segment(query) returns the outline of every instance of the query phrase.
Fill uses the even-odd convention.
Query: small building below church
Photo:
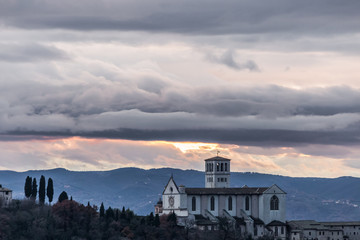
[[[293,240],[360,240],[360,221],[344,222],[319,222],[312,220],[297,220],[293,221],[287,221],[289,231],[288,235],[289,235],[288,239]]]
[[[8,206],[11,202],[12,200],[12,190],[11,190],[7,188],[2,187],[1,183],[0,185],[0,207]]]
[[[276,185],[265,187],[251,187],[245,186],[238,188],[234,188],[230,187],[230,159],[217,156],[205,160],[205,188],[191,188],[181,185],[179,187],[171,176],[162,194],[162,199],[155,207],[158,214],[166,214],[175,213],[179,220],[179,224],[184,224],[192,221],[194,227],[205,230],[218,229],[220,219],[225,219],[244,235],[250,235],[255,238],[266,235],[272,235],[278,239],[286,239],[286,194],[281,188]]]

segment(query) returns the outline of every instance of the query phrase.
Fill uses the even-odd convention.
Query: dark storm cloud
[[[103,113],[112,112],[118,112],[135,109],[147,113],[170,113],[179,112],[218,117],[238,117],[255,116],[261,118],[272,118],[298,116],[330,116],[342,114],[360,113],[360,90],[343,86],[298,90],[282,87],[276,85],[264,87],[243,88],[223,86],[209,87],[193,87],[172,85],[165,79],[155,80],[154,76],[145,77],[138,80],[134,80],[134,84],[128,86],[120,80],[116,82],[92,82],[80,84],[69,84],[62,86],[33,82],[23,83],[20,88],[17,83],[4,84],[0,91],[3,101],[0,100],[0,120],[1,113],[15,117],[24,114],[35,117],[50,116],[57,118],[61,116],[68,116],[75,119],[80,116],[96,116]]]
[[[217,56],[213,54],[207,54],[207,59],[212,62],[222,64],[236,70],[242,70],[247,69],[250,71],[259,72],[260,70],[257,64],[252,60],[248,60],[244,62],[237,62],[235,58],[237,56],[236,55],[233,50],[228,49],[230,50],[225,51],[221,56]]]
[[[242,145],[272,147],[285,146],[289,147],[304,146],[311,144],[336,145],[358,145],[360,142],[360,127],[355,131],[346,129],[335,131],[298,131],[273,129],[269,130],[259,129],[233,129],[229,130],[211,129],[180,129],[158,130],[128,129],[119,129],[91,132],[55,132],[19,131],[11,131],[7,134],[23,136],[28,134],[30,136],[45,135],[53,137],[66,137],[77,136],[93,138],[121,139],[136,140],[153,140],[176,141],[213,142]]]
[[[227,2],[201,0],[196,2],[192,1],[171,2],[159,0],[144,1],[139,8],[139,2],[110,0],[104,1],[75,1],[65,0],[60,3],[48,0],[38,1],[30,0],[25,2],[18,0],[4,0],[0,10],[1,22],[6,25],[24,28],[58,28],[82,30],[130,30],[176,32],[181,33],[221,34],[276,33],[286,32],[298,35],[310,33],[317,34],[328,33],[333,34],[344,32],[355,32],[359,30],[360,24],[358,12],[360,8],[360,2],[355,0],[345,1],[334,0],[320,1],[288,1],[284,0],[268,1],[225,1]]]
[[[185,85],[177,85],[169,79],[149,74],[136,78],[110,81],[103,78],[77,84],[68,82],[60,86],[47,82],[6,83],[0,90],[0,132],[5,135],[0,140],[11,140],[11,136],[48,136],[52,137],[75,136],[111,138],[123,138],[137,140],[176,140],[217,142],[256,145],[283,145],[287,146],[311,143],[348,145],[359,142],[360,102],[360,90],[343,86],[297,90],[273,85],[264,87],[241,88],[236,86],[192,87]]]
[[[39,61],[60,60],[64,60],[69,59],[69,56],[63,51],[57,48],[52,46],[48,46],[35,43],[31,44],[10,44],[0,43],[0,61],[11,62],[35,62]]]

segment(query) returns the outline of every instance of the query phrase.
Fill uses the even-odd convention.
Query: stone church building
[[[268,187],[250,187],[246,186],[235,188],[230,187],[230,159],[217,156],[205,160],[205,188],[189,188],[182,185],[177,185],[173,177],[170,178],[162,194],[162,198],[155,207],[155,213],[162,214],[176,213],[180,225],[190,223],[195,227],[205,230],[218,229],[220,219],[225,219],[243,234],[247,234],[251,235],[255,238],[266,235],[272,235],[277,238],[286,239],[286,193],[276,185]]]

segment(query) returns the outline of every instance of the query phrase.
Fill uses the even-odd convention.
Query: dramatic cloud
[[[6,25],[27,28],[61,28],[79,30],[133,30],[162,32],[166,31],[170,32],[202,34],[235,34],[280,33],[305,34],[309,33],[316,34],[329,34],[351,32],[359,29],[358,10],[360,6],[358,2],[354,0],[343,2],[332,0],[322,2],[307,0],[294,3],[284,0],[253,2],[255,1],[229,1],[225,2],[200,0],[196,2],[190,1],[174,2],[170,4],[166,1],[160,0],[143,1],[140,8],[137,2],[108,0],[104,1],[89,0],[85,2],[77,2],[66,0],[59,3],[47,0],[37,1],[29,0],[24,5],[23,1],[4,0],[0,12],[2,22]]]
[[[208,54],[207,56],[208,60],[213,62],[223,64],[227,66],[236,70],[240,70],[247,69],[250,71],[260,71],[259,67],[257,65],[254,61],[250,60],[246,60],[248,61],[242,63],[238,63],[234,58],[235,53],[231,50],[227,50],[227,51],[223,53],[224,54],[218,57],[214,55]]]
[[[139,167],[148,169],[152,168],[171,167],[200,170],[204,169],[204,159],[211,157],[219,150],[221,155],[232,159],[232,171],[246,171],[297,176],[313,176],[334,177],[343,175],[350,172],[356,176],[360,175],[349,166],[354,162],[350,159],[360,152],[355,151],[348,155],[349,159],[305,155],[295,148],[269,148],[242,146],[227,144],[176,142],[142,141],[92,139],[85,139],[76,137],[74,138],[24,141],[12,142],[0,142],[0,148],[3,149],[2,154],[3,161],[0,162],[0,169],[26,170],[30,168],[47,169],[61,167],[80,171],[87,170],[108,170],[121,167]],[[306,169],[306,171],[299,171],[299,169]],[[307,164],[310,160],[312,164]]]
[[[70,58],[65,52],[58,49],[56,47],[46,46],[38,44],[24,44],[26,45],[20,44],[0,44],[0,61],[17,62],[33,62],[38,61],[61,60],[65,60]]]
[[[0,139],[2,155],[23,160],[18,163],[25,168],[64,166],[75,169],[112,168],[137,164],[146,168],[165,166],[190,166],[190,162],[213,154],[199,149],[180,152],[167,142],[196,142],[229,145],[223,148],[227,155],[239,160],[239,169],[294,175],[299,167],[304,175],[316,175],[316,171],[307,164],[314,158],[314,166],[320,166],[327,161],[342,169],[342,174],[354,174],[360,137],[360,88],[359,84],[360,38],[359,1],[325,1],[232,1],[222,2],[209,0],[170,2],[163,0],[151,0],[144,2],[108,0],[65,1],[57,2],[46,0],[3,0],[0,9]],[[123,145],[132,150],[127,154],[116,151],[121,141]],[[15,164],[0,161],[2,168],[16,168]],[[97,141],[105,143],[96,145],[95,152],[88,145]],[[161,140],[161,144],[152,150],[151,142]],[[318,173],[326,177],[326,171],[333,173],[333,167]],[[109,154],[96,154],[103,149],[108,149]],[[59,147],[57,152],[51,145],[50,141]],[[74,141],[75,136],[82,136],[82,140]],[[163,152],[160,157],[155,151]],[[23,163],[28,158],[28,165]]]

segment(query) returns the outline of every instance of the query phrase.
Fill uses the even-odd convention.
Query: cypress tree
[[[153,224],[154,226],[154,216],[152,211],[150,214],[151,215],[149,215],[147,220],[148,220],[147,224],[152,226]]]
[[[42,204],[44,204],[45,200],[45,186],[46,182],[45,181],[45,177],[42,175],[40,179],[39,188],[39,202]]]
[[[114,212],[112,208],[110,207],[106,210],[105,215],[107,219],[113,219],[114,217]]]
[[[167,222],[172,226],[176,226],[177,222],[177,217],[175,213],[173,212],[169,214],[167,218]]]
[[[154,225],[155,227],[159,227],[160,225],[160,221],[159,214],[156,214],[155,217],[154,221]]]
[[[53,181],[50,177],[48,180],[47,190],[47,194],[46,192],[48,198],[49,204],[50,202],[50,205],[53,200],[54,191],[53,186]]]
[[[59,195],[58,202],[61,202],[59,203],[63,202],[61,201],[68,200],[68,196],[66,192],[64,191]]]
[[[100,217],[104,217],[105,213],[105,210],[104,205],[105,204],[101,203],[100,210]]]
[[[26,198],[30,198],[32,193],[32,178],[28,176],[27,177],[25,183],[24,190],[25,196]]]
[[[34,202],[36,200],[37,194],[37,185],[38,187],[37,183],[36,178],[34,178],[32,184],[32,189],[31,198]]]
[[[120,219],[125,219],[126,217],[125,207],[123,205],[122,211],[120,215]]]

